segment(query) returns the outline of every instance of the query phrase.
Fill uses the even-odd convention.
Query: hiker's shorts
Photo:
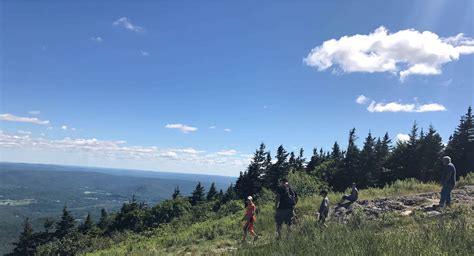
[[[279,226],[283,224],[284,223],[288,225],[290,225],[293,223],[294,215],[294,210],[292,209],[277,209],[276,211],[275,218],[276,224]]]

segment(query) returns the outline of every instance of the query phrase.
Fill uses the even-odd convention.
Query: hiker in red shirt
[[[248,196],[247,201],[247,208],[246,213],[243,219],[241,219],[246,221],[246,222],[243,228],[243,242],[246,241],[247,233],[249,232],[254,238],[255,241],[258,237],[254,230],[254,223],[256,219],[256,207],[251,196]]]

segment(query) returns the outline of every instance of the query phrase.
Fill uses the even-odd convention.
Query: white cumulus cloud
[[[194,132],[198,130],[198,128],[189,126],[184,124],[168,124],[164,127],[170,129],[178,129],[182,131],[184,133]]]
[[[49,124],[49,121],[47,120],[41,120],[37,118],[26,117],[22,117],[16,116],[12,114],[7,113],[5,114],[0,114],[0,121],[4,121],[19,122],[31,123],[41,125],[45,125]]]
[[[367,97],[363,95],[359,95],[356,99],[356,103],[364,105],[364,104],[368,103],[369,99],[368,97],[367,99]]]
[[[397,134],[396,138],[398,142],[407,142],[410,138],[408,134],[404,134],[401,133]]]
[[[143,28],[137,25],[132,24],[129,18],[125,17],[121,17],[114,22],[113,25],[122,27],[128,30],[136,32],[143,32],[144,30]]]
[[[461,34],[451,37],[443,38],[432,32],[428,31],[421,32],[413,29],[401,30],[391,34],[385,27],[381,26],[372,33],[365,35],[360,35],[344,36],[338,39],[331,39],[326,41],[321,45],[314,48],[304,59],[304,63],[309,66],[316,67],[319,71],[323,71],[333,66],[338,67],[344,72],[366,72],[370,73],[379,72],[389,72],[398,75],[402,82],[407,76],[414,75],[436,75],[442,73],[442,66],[447,63],[459,59],[461,54],[474,54],[474,40]]]

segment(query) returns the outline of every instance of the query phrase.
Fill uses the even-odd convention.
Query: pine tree
[[[101,216],[97,225],[100,229],[104,231],[108,229],[111,224],[110,219],[107,212],[103,207],[101,210]]]
[[[19,241],[13,244],[15,245],[14,252],[15,255],[25,255],[27,256],[36,254],[36,247],[34,235],[30,220],[27,217],[24,222],[24,227],[22,233],[20,234]]]
[[[369,133],[365,140],[363,148],[360,153],[360,162],[358,170],[356,182],[358,186],[362,188],[376,185],[378,181],[374,174],[376,167],[377,163],[375,147],[375,140],[372,136],[370,132]]]
[[[95,225],[93,221],[92,220],[90,213],[89,212],[84,223],[79,226],[79,231],[83,233],[84,234],[90,233],[95,227]]]
[[[290,155],[290,157],[288,161],[289,171],[293,173],[295,172],[297,168],[296,159],[294,152],[291,152]]]
[[[313,151],[313,153],[306,167],[306,173],[311,174],[313,173],[316,167],[316,166],[320,164],[320,158],[318,152],[316,148],[314,148]]]
[[[338,161],[342,160],[342,153],[338,144],[337,141],[333,144],[333,147],[330,156],[332,160],[333,158],[336,162],[340,162]]]
[[[406,167],[404,171],[404,179],[407,178],[415,178],[419,176],[420,167],[420,163],[419,161],[420,157],[419,152],[419,146],[420,146],[419,142],[420,140],[418,136],[418,127],[417,122],[414,122],[407,144],[408,156],[404,163]],[[423,135],[424,136],[422,132],[421,135]]]
[[[381,141],[379,136],[375,145],[375,149],[376,167],[372,173],[372,177],[377,183],[372,185],[376,186],[381,187],[387,183],[389,175],[388,174],[388,169],[386,168],[388,160],[390,155],[391,149],[391,141],[388,133],[386,133]]]
[[[469,142],[469,130],[474,128],[473,119],[472,109],[473,108],[469,107],[467,112],[461,119],[459,124],[454,133],[450,138],[447,146],[445,150],[444,154],[450,156],[454,165],[456,166],[458,176],[463,176],[470,172],[474,172],[474,142]]]
[[[196,205],[201,202],[205,201],[205,190],[199,181],[194,191],[192,193],[190,199],[191,205],[195,206]]]
[[[56,237],[61,238],[68,234],[73,232],[75,227],[75,221],[70,211],[68,211],[66,204],[63,209],[63,214],[60,221],[56,224]]]
[[[222,202],[223,204],[232,200],[238,199],[237,198],[237,194],[235,188],[233,184],[230,184],[230,185],[227,190],[223,197]]]
[[[271,156],[269,159],[269,153],[264,151],[266,147],[264,143],[261,143],[259,147],[255,152],[250,164],[245,172],[240,174],[240,175],[236,182],[235,189],[239,197],[239,198],[243,199],[250,195],[257,196],[260,192],[262,188],[263,182],[263,175],[268,168],[269,165],[271,165]]]
[[[359,156],[360,152],[356,144],[357,137],[355,133],[355,128],[350,130],[348,144],[345,156],[343,160],[340,168],[337,168],[334,179],[337,183],[333,184],[333,188],[338,191],[342,191],[349,187],[351,183],[357,180],[357,169],[359,165]]]
[[[180,191],[179,186],[176,186],[172,195],[172,198],[175,199],[182,196]]]
[[[211,185],[206,197],[207,200],[210,201],[214,201],[212,200],[216,199],[217,195],[217,190],[215,186],[215,185],[214,181]]]
[[[281,179],[286,177],[288,175],[289,171],[289,165],[287,159],[289,154],[287,152],[282,145],[280,145],[277,150],[276,159],[277,161],[273,164],[269,170],[265,175],[265,182],[267,186],[268,187],[273,190],[275,190],[278,186]]]
[[[300,148],[299,154],[296,160],[296,170],[299,171],[304,171],[305,167],[306,159],[304,157],[304,149],[302,148]]]
[[[53,228],[55,223],[53,219],[48,217],[44,222],[43,226],[45,230],[45,233],[48,234],[50,233],[52,228]]]
[[[417,178],[422,181],[439,181],[440,177],[441,162],[440,160],[442,156],[443,148],[444,148],[441,137],[434,128],[434,127],[430,125],[427,135],[420,136],[419,154],[420,158],[419,160],[420,164],[420,169],[419,174]]]

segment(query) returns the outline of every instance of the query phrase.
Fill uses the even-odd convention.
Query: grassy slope
[[[401,253],[409,255],[469,255],[474,249],[474,237],[473,226],[474,222],[472,206],[456,206],[441,217],[435,218],[427,218],[416,215],[408,217],[400,217],[388,214],[376,221],[368,221],[360,214],[356,213],[348,225],[344,225],[334,222],[329,222],[323,233],[315,220],[314,213],[322,198],[314,196],[300,199],[297,209],[300,224],[280,242],[275,242],[275,228],[273,220],[274,211],[270,203],[261,205],[255,230],[262,236],[256,243],[239,244],[241,237],[241,214],[232,215],[170,230],[170,226],[165,226],[146,235],[136,235],[110,249],[95,252],[88,255],[154,255],[179,254],[206,255],[223,253],[243,255],[397,255]],[[439,191],[439,186],[435,184],[422,184],[415,181],[402,181],[381,189],[370,189],[361,191],[360,198],[367,199],[416,194],[424,192]],[[341,194],[329,194],[332,205],[340,198]],[[474,178],[463,183],[473,183]]]

